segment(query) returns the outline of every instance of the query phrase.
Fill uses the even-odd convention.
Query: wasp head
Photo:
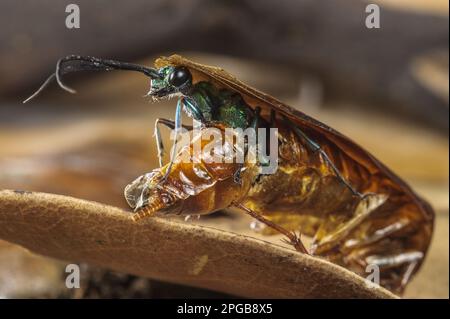
[[[166,66],[161,68],[157,70],[159,77],[152,77],[151,82],[151,88],[147,95],[157,98],[168,96],[172,94],[180,93],[185,94],[189,91],[192,85],[192,76],[190,72],[186,67],[182,66]]]

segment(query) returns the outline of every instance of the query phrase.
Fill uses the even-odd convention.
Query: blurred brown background
[[[151,65],[155,56],[179,53],[202,63],[221,66],[245,82],[275,96],[337,129],[365,147],[412,185],[415,190],[431,202],[437,213],[436,231],[427,261],[406,292],[407,297],[448,297],[448,83],[448,1],[410,1],[392,0],[376,1],[381,7],[381,29],[367,29],[364,23],[366,2],[357,0],[308,1],[304,0],[238,1],[151,1],[137,0],[122,2],[78,0],[81,12],[81,28],[69,30],[65,26],[65,6],[75,1],[23,1],[3,0],[0,4],[0,188],[33,190],[64,194],[111,204],[126,208],[122,193],[123,187],[133,179],[157,165],[152,126],[156,117],[173,118],[174,101],[153,103],[142,97],[148,89],[148,79],[138,74],[116,72],[67,76],[65,81],[80,93],[72,96],[53,85],[29,105],[20,104],[54,69],[57,59],[68,54],[82,54],[137,62]],[[64,263],[32,255],[18,247],[0,242],[0,297],[213,297],[219,294],[198,289],[176,286],[109,272],[86,265],[83,290],[73,293],[63,287]],[[280,242],[278,238],[264,237],[248,230],[249,220],[241,215],[219,214],[195,222]],[[119,288],[124,293],[112,295]]]

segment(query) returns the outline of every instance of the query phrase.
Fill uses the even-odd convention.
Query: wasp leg
[[[297,236],[294,231],[290,231],[267,219],[261,215],[240,203],[233,202],[232,205],[242,210],[254,218],[268,226],[274,229],[288,238],[287,242],[292,245],[293,245],[296,250],[305,254],[309,254],[302,242],[300,236]]]
[[[187,113],[192,115],[193,118],[202,123],[204,123],[206,122],[204,117],[201,111],[193,99],[185,98],[183,98],[183,104]]]
[[[293,130],[296,135],[300,138],[306,141],[307,145],[313,153],[319,152],[323,159],[328,163],[339,180],[355,195],[363,199],[364,195],[359,192],[355,189],[350,184],[342,175],[323,149],[322,149],[320,145],[308,137],[300,128],[296,126],[290,121],[285,117],[283,118]]]
[[[171,170],[175,159],[176,154],[176,150],[178,139],[182,125],[181,120],[181,112],[183,104],[183,102],[181,98],[180,98],[177,103],[174,126],[175,132],[175,138],[173,147],[171,151],[171,155],[169,164],[163,177],[160,182],[164,182],[167,178],[170,173]]]
[[[163,118],[157,118],[155,122],[154,136],[155,136],[158,154],[157,154],[159,162],[159,166],[162,167],[163,165],[162,159],[164,154],[164,148],[159,127],[159,124],[162,124],[171,129],[175,129],[175,122],[171,120]],[[192,130],[193,128],[192,126],[186,125],[182,125],[182,127],[188,130]]]

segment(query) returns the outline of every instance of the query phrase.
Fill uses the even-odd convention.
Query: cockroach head
[[[160,170],[157,169],[139,177],[125,187],[124,195],[129,206],[136,212],[143,208],[147,207],[147,208],[151,207],[156,210],[160,209],[165,213],[169,213],[171,212],[170,208],[177,202],[177,198],[169,191],[165,188],[161,182],[163,176]]]
[[[128,204],[132,209],[137,210],[145,206],[148,202],[149,195],[150,191],[148,185],[148,181],[152,179],[153,173],[149,173],[139,177],[125,187],[124,193],[126,200]]]
[[[151,172],[141,176],[136,179],[125,187],[124,194],[128,205],[136,211],[148,205],[150,200],[152,196],[156,195],[157,190],[157,186],[160,179],[160,175],[158,171],[155,170]]]

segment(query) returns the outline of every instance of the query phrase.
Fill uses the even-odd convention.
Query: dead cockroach
[[[242,83],[222,69],[195,63],[176,55],[157,59],[154,69],[128,63],[81,56],[69,56],[58,61],[56,71],[31,98],[38,94],[54,77],[62,88],[74,92],[62,83],[61,76],[66,73],[83,70],[129,70],[141,72],[151,78],[151,88],[147,96],[157,99],[173,95],[178,96],[175,120],[158,119],[155,126],[158,149],[161,167],[135,180],[125,188],[126,200],[135,211],[134,220],[157,214],[207,214],[229,207],[236,207],[273,229],[287,236],[288,240],[298,251],[322,257],[364,276],[368,265],[376,266],[380,272],[380,284],[395,292],[401,292],[422,264],[432,237],[434,213],[429,204],[418,196],[407,184],[360,146],[332,128],[277,100]],[[277,129],[277,169],[270,174],[263,174],[261,168],[268,164],[263,161],[236,163],[218,163],[206,161],[204,155],[193,155],[190,162],[177,160],[180,153],[172,152],[169,164],[162,166],[163,147],[158,126],[162,124],[174,129],[177,135],[182,130],[181,115],[182,110],[201,124],[199,132],[209,127],[218,128],[222,135],[227,128]],[[312,238],[312,244],[308,251],[295,231]],[[192,150],[194,141],[201,136],[194,133],[193,142],[184,146],[184,150]]]

